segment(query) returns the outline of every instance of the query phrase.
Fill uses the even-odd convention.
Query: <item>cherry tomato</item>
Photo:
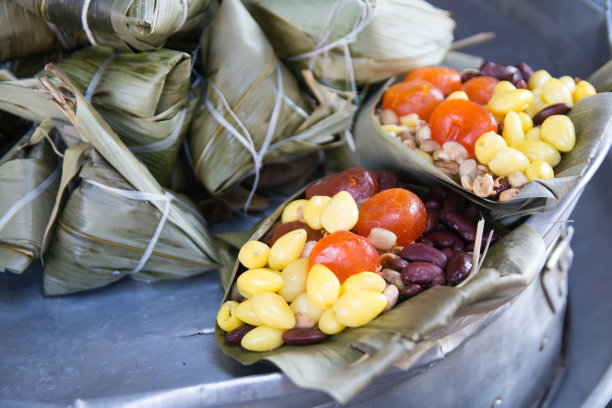
[[[318,241],[312,250],[309,256],[309,266],[311,267],[316,264],[322,264],[328,267],[338,278],[341,283],[352,275],[365,271],[375,272],[381,267],[380,258],[376,249],[368,240],[361,236],[347,231],[337,231]]]
[[[478,76],[470,79],[462,85],[462,89],[468,96],[470,101],[472,101],[484,106],[492,97],[495,86],[499,81],[497,78],[489,76]]]
[[[316,195],[332,197],[340,191],[347,191],[357,201],[366,199],[379,191],[379,179],[374,172],[357,167],[348,169],[336,174],[324,177],[318,182],[308,187],[305,193],[305,198],[308,199]]]
[[[382,104],[383,109],[390,109],[396,112],[397,116],[402,116],[413,113],[418,114],[419,118],[426,121],[428,120],[432,112],[444,98],[443,93],[431,83],[423,80],[413,80],[411,81],[403,82],[392,85],[385,93],[383,97]]]
[[[451,68],[445,67],[421,67],[413,70],[405,77],[404,81],[419,79],[427,81],[431,83],[439,89],[446,96],[453,92],[461,89],[461,76],[459,72]]]
[[[432,114],[430,120],[430,126],[432,139],[442,144],[448,141],[456,141],[463,145],[467,150],[469,155],[474,155],[474,145],[477,139],[483,134],[490,131],[497,131],[498,127],[494,117],[486,108],[474,102],[458,99],[446,100],[439,105]]]
[[[355,227],[358,234],[367,237],[372,229],[377,227],[386,229],[394,233],[397,237],[397,245],[404,246],[414,242],[425,230],[427,223],[427,213],[425,205],[419,197],[406,189],[398,188],[383,191],[373,196],[366,201],[361,208],[359,214],[359,219]]]

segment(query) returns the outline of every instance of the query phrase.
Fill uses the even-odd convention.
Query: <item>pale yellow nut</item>
[[[522,127],[522,129],[525,134],[530,131],[533,127],[533,122],[531,117],[526,113],[522,111],[517,113],[521,121]]]
[[[312,196],[304,206],[303,211],[303,216],[305,221],[311,228],[315,230],[319,230],[323,228],[320,218],[324,207],[331,201],[331,197],[323,196]]]
[[[340,296],[349,291],[362,290],[368,290],[382,293],[386,286],[386,283],[382,276],[373,272],[365,271],[353,275],[346,279],[342,284],[340,290]]]
[[[558,104],[563,103],[573,107],[573,101],[571,92],[568,89],[559,79],[554,78],[550,78],[545,81],[542,87],[542,100],[548,105]]]
[[[318,307],[311,302],[306,292],[301,294],[291,303],[290,307],[294,314],[302,313],[306,315],[315,322],[319,321],[324,309]]]
[[[347,191],[341,191],[334,195],[322,210],[320,218],[321,224],[326,231],[330,233],[342,230],[347,231],[351,230],[357,223],[359,215],[359,209],[353,197]]]
[[[506,177],[510,174],[516,171],[524,171],[529,164],[529,159],[522,153],[520,151],[510,147],[503,147],[495,152],[488,163],[489,168],[496,176]]]
[[[282,329],[289,329],[295,327],[295,316],[287,303],[283,297],[275,293],[269,292],[263,292],[253,295],[251,300],[254,311],[266,327],[267,326]]]
[[[554,172],[552,168],[549,163],[539,160],[541,161],[535,161],[528,166],[525,172],[530,181],[537,180],[554,178]]]
[[[412,128],[416,127],[419,123],[419,118],[417,114],[416,113],[413,113],[399,117],[399,121],[402,126],[406,126],[410,128]]]
[[[386,251],[390,250],[396,245],[397,239],[396,234],[391,231],[384,228],[375,227],[371,229],[367,239],[375,248],[379,250]]]
[[[469,100],[469,98],[467,94],[463,91],[454,91],[446,97],[447,100],[454,99]]]
[[[559,79],[570,92],[572,94],[576,87],[576,83],[574,79],[570,76],[563,76],[559,78]]]
[[[502,136],[508,145],[511,146],[516,142],[521,141],[525,139],[525,135],[523,129],[522,122],[519,114],[513,111],[511,111],[506,114],[503,124],[504,124],[502,134]]]
[[[327,309],[322,315],[318,323],[319,328],[324,334],[331,335],[339,333],[347,327],[341,323],[336,317],[332,309]]]
[[[576,137],[574,125],[570,118],[565,115],[552,115],[545,119],[541,126],[540,135],[541,139],[549,143],[561,152],[569,152],[574,148],[576,141]]]
[[[368,323],[381,313],[387,305],[387,298],[381,293],[373,291],[363,290],[348,291],[340,297],[334,304],[332,308],[336,317],[339,322],[348,327],[359,327]]]
[[[288,302],[294,301],[298,296],[306,291],[306,283],[308,272],[308,258],[301,258],[292,262],[285,267],[281,273],[283,283],[282,287],[278,293]]]
[[[523,140],[512,145],[512,147],[520,151],[528,158],[530,162],[539,161],[545,161],[553,167],[559,163],[561,159],[560,153],[550,144],[543,141],[527,140]]]
[[[505,81],[499,81],[495,86],[493,92],[493,96],[500,96],[517,89],[511,82],[507,81],[503,80]]]
[[[548,106],[542,99],[542,88],[538,88],[532,91],[533,99],[525,110],[528,115],[533,118],[535,115]]]
[[[272,246],[268,262],[270,268],[280,271],[290,263],[299,258],[301,254],[308,235],[304,229],[298,229],[289,232],[279,238]]]
[[[271,351],[285,344],[282,337],[285,331],[286,330],[264,326],[260,326],[253,329],[246,333],[246,334],[241,341],[241,346],[247,350],[251,351],[262,352]]]
[[[322,309],[324,309],[333,304],[339,296],[340,288],[340,282],[334,273],[327,267],[321,264],[316,264],[310,268],[307,280],[307,287],[306,292],[311,302],[316,306]]]
[[[410,131],[410,128],[407,126],[401,126],[389,124],[390,125],[382,125],[381,128],[385,131],[393,134],[396,135],[399,133],[406,131]]]
[[[238,306],[238,302],[229,300],[224,303],[219,310],[216,320],[219,327],[224,331],[229,332],[245,324],[236,316],[235,311],[236,307]]]
[[[256,326],[260,326],[262,323],[261,319],[259,318],[254,309],[252,304],[251,299],[246,299],[235,307],[235,314],[237,318],[246,323],[252,325]]]
[[[511,111],[517,112],[522,110],[527,107],[533,99],[533,95],[532,92],[526,89],[517,89],[498,96],[493,96],[487,104],[487,108],[494,114],[506,114]]]
[[[420,149],[417,149],[416,152],[417,153],[424,159],[429,162],[429,163],[434,164],[434,161],[432,155]]]
[[[487,165],[490,159],[495,153],[499,148],[507,147],[507,143],[504,138],[495,132],[491,131],[480,136],[477,140],[474,146],[474,149],[477,160],[482,164]]]
[[[577,102],[582,99],[589,96],[595,95],[597,93],[596,89],[588,82],[583,80],[577,83],[575,89],[572,94],[574,102]]]
[[[534,90],[543,86],[543,85],[551,76],[547,71],[543,70],[538,70],[531,76],[528,82],[528,87],[530,90]]]
[[[270,251],[270,247],[266,244],[262,242],[254,240],[252,240],[245,243],[240,250],[238,256],[240,263],[249,269],[255,269],[264,267],[268,262]]]
[[[299,220],[298,213],[308,201],[304,199],[299,199],[293,201],[286,205],[282,212],[281,219],[282,223],[294,222]]]
[[[270,269],[260,268],[258,269],[251,269],[244,272],[237,278],[237,286],[241,295],[248,298],[255,294],[263,292],[275,292],[281,289],[283,285],[283,280],[279,273]]]
[[[537,141],[541,141],[540,132],[540,127],[538,126],[539,127],[534,127],[525,134],[525,139],[528,140]]]

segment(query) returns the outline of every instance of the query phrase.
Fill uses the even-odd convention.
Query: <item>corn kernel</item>
[[[413,113],[406,115],[399,117],[400,123],[403,127],[404,126],[411,128],[417,127],[419,123],[419,119],[418,114],[414,113]]]
[[[334,195],[322,210],[320,218],[321,224],[326,231],[330,233],[341,230],[348,231],[352,229],[357,223],[359,215],[359,209],[353,197],[347,191],[341,191]]]
[[[289,329],[295,327],[295,316],[287,303],[283,297],[275,293],[269,292],[264,292],[253,295],[251,300],[254,311],[263,323],[263,325],[275,328],[284,329]]]
[[[525,139],[525,136],[522,127],[522,123],[520,117],[515,111],[511,111],[506,114],[504,121],[504,125],[502,135],[506,142],[510,146],[516,142]]]
[[[324,333],[330,335],[336,334],[340,332],[346,328],[346,326],[339,322],[334,313],[332,309],[328,309],[323,312],[318,323],[319,329]]]
[[[501,96],[511,91],[513,91],[517,89],[511,82],[507,81],[503,80],[505,81],[499,81],[495,86],[493,92],[493,96]]]
[[[219,327],[224,331],[229,332],[245,324],[236,316],[235,311],[236,307],[238,306],[238,302],[229,300],[225,302],[221,307],[218,313],[216,320]]]
[[[534,127],[527,132],[526,131],[525,140],[541,141],[540,132],[540,127],[538,126],[539,127]]]
[[[575,78],[573,78],[569,76],[561,76],[563,77],[558,78],[572,94],[576,87],[576,83],[574,79]]]
[[[306,290],[306,283],[308,272],[308,258],[301,258],[292,262],[285,267],[281,273],[281,275],[283,282],[282,288],[280,289],[279,294],[284,297],[287,302],[291,302]]]
[[[275,292],[281,289],[283,284],[283,280],[279,273],[269,269],[261,268],[259,269],[251,269],[244,272],[237,278],[237,286],[241,295],[248,298],[255,294],[263,292]]]
[[[387,299],[382,293],[366,290],[357,290],[347,292],[340,297],[334,304],[332,308],[338,321],[344,325],[350,327],[359,327],[368,323],[381,313],[387,305]]]
[[[545,81],[542,87],[542,100],[548,105],[563,103],[572,106],[573,104],[572,94],[563,83],[559,80],[555,78],[550,78]]]
[[[494,114],[506,114],[511,111],[517,112],[527,108],[533,99],[533,95],[531,91],[524,89],[515,89],[517,90],[510,91],[502,95],[496,96],[494,95],[487,104],[487,108]]]
[[[299,199],[293,201],[286,205],[282,212],[281,219],[281,223],[286,223],[296,221],[298,221],[298,210],[299,212],[308,201],[304,199]]]
[[[301,313],[306,315],[315,322],[319,320],[324,310],[318,307],[311,302],[306,292],[304,292],[297,297],[291,304],[290,307],[294,314]]]
[[[530,163],[528,159],[522,152],[510,147],[502,147],[495,152],[488,163],[489,168],[495,175],[499,176],[506,177],[515,171],[524,171]]]
[[[548,162],[541,161],[535,161],[528,166],[525,172],[530,181],[543,179],[547,179],[554,178],[554,173],[553,169]]]
[[[253,329],[246,333],[246,334],[241,341],[241,346],[247,350],[261,352],[271,351],[279,347],[284,344],[283,335],[286,330],[262,326]]]
[[[254,240],[252,240],[245,243],[240,250],[238,256],[240,263],[249,269],[255,269],[264,267],[268,262],[270,251],[270,247],[266,244],[262,242]]]
[[[469,98],[467,94],[463,91],[454,91],[446,97],[447,100],[452,99],[456,99],[469,100]]]
[[[576,84],[576,88],[573,92],[573,98],[574,102],[577,102],[585,97],[594,95],[598,92],[596,90],[589,82],[582,80]]]
[[[432,155],[420,149],[416,149],[416,153],[417,153],[427,161],[432,164],[434,164],[434,161]]]
[[[273,245],[270,251],[270,255],[268,261],[270,268],[280,271],[292,262],[299,258],[307,238],[307,232],[303,229],[298,229],[289,232],[278,239]]]
[[[304,206],[303,212],[303,216],[306,222],[311,228],[315,230],[319,230],[323,228],[320,219],[323,209],[329,202],[332,198],[325,196],[312,196]]]
[[[384,131],[395,134],[396,135],[399,133],[406,131],[410,131],[410,128],[406,126],[390,125],[382,125],[381,127]]]
[[[531,76],[528,82],[528,87],[531,91],[532,90],[542,87],[545,81],[552,77],[551,76],[547,71],[543,70],[538,70]]]
[[[522,129],[525,134],[532,129],[534,125],[533,124],[532,118],[526,113],[522,111],[517,113],[521,121]]]
[[[352,275],[342,283],[340,290],[340,296],[349,291],[360,290],[368,290],[382,293],[386,286],[385,280],[379,274],[367,271],[366,271]]]
[[[262,325],[262,321],[258,316],[255,311],[252,304],[251,299],[247,299],[242,302],[235,307],[235,314],[237,318],[246,323],[251,325],[258,326]]]
[[[507,144],[504,138],[492,131],[484,134],[479,137],[476,142],[474,146],[475,153],[476,157],[481,164],[487,164],[496,151],[503,147],[507,147]]]
[[[575,145],[576,140],[575,129],[573,123],[569,117],[565,115],[552,115],[545,119],[541,126],[540,135],[541,139],[549,143],[561,152],[568,152],[572,150]]]
[[[311,302],[316,306],[322,309],[324,309],[333,304],[339,296],[340,286],[340,282],[334,273],[327,267],[321,264],[317,264],[311,267],[307,279],[307,287],[306,292]]]
[[[528,158],[530,162],[540,161],[544,161],[553,167],[557,165],[561,159],[560,153],[550,144],[543,141],[525,140],[513,144],[512,147],[520,151]]]

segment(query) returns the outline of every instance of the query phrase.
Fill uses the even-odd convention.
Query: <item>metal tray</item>
[[[5,406],[229,406],[335,406],[327,394],[298,388],[272,366],[264,364],[245,367],[224,355],[216,345],[212,325],[222,294],[215,272],[179,281],[160,282],[155,284],[126,280],[100,290],[58,298],[43,298],[41,292],[41,269],[37,264],[22,275],[0,274],[0,405]],[[408,394],[414,406],[524,406],[549,400],[554,390],[550,386],[562,362],[562,331],[567,298],[565,269],[553,266],[511,303],[487,315],[472,317],[463,330],[441,342],[433,352],[423,356],[413,369],[406,372],[392,370],[384,374],[350,403],[355,406],[404,405]],[[597,1],[540,1],[537,6],[529,2],[504,0],[455,2],[448,0],[432,2],[451,11],[458,23],[456,37],[460,38],[483,31],[496,31],[498,40],[465,50],[502,63],[525,60],[556,75],[570,73],[585,77],[610,57],[605,15]],[[568,218],[590,178],[606,155],[606,149],[600,151],[584,178],[560,206],[550,213],[531,217],[529,221],[543,236],[552,255],[564,226],[551,221]],[[498,372],[486,372],[480,362],[486,359],[499,359]],[[516,344],[504,355],[489,344],[506,341]],[[585,202],[585,212],[590,213],[590,202]],[[555,254],[568,254],[567,250],[559,249]],[[612,196],[600,196],[611,203]]]

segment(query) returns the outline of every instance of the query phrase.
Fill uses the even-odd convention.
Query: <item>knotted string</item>
[[[81,20],[82,26],[90,43],[93,45],[98,45],[98,44],[88,23],[88,11],[91,1],[92,0],[84,0],[81,15]]]

